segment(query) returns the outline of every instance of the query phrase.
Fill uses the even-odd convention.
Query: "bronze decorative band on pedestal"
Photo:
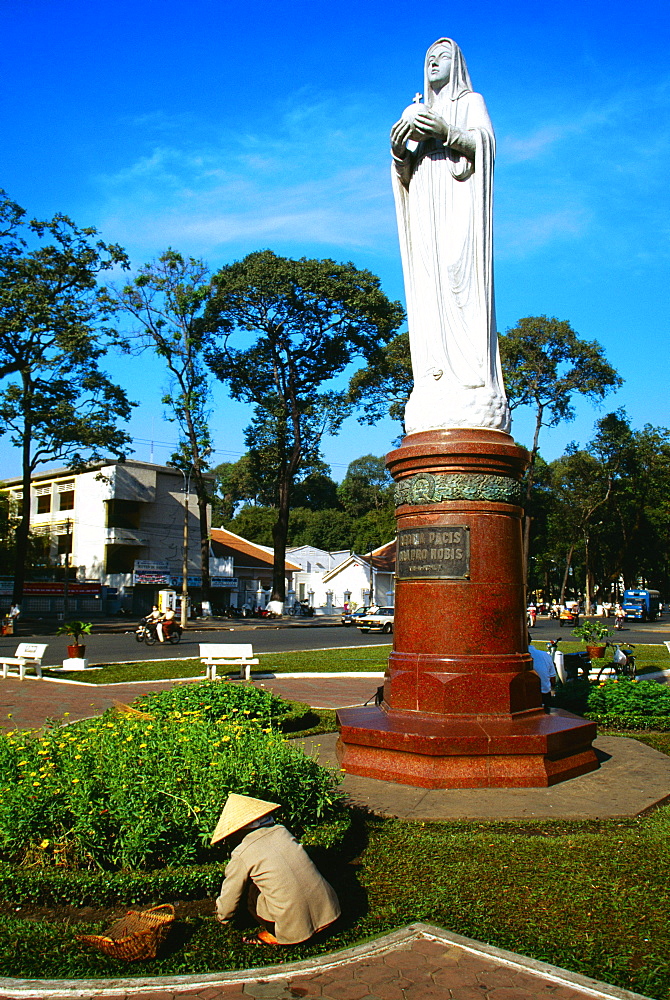
[[[448,473],[419,473],[395,483],[395,505],[420,505],[455,500],[484,501],[522,505],[522,488],[521,483],[507,476],[480,474]]]

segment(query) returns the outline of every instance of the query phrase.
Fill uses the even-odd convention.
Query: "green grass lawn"
[[[355,672],[364,671],[377,672],[384,671],[391,644],[354,648],[276,653],[261,653],[258,657],[260,661],[259,672],[285,673],[300,672]],[[60,676],[92,684],[116,683],[139,680],[151,680],[203,676],[203,669],[198,658],[186,658],[177,660],[130,661],[123,664],[114,664],[89,672],[44,672],[49,676]],[[635,649],[638,672],[670,669],[670,654],[664,645],[639,644]],[[564,652],[577,652],[585,647],[576,641],[560,643]],[[601,664],[612,657],[609,649],[604,661],[594,661],[594,665]],[[545,642],[538,641],[533,644],[541,649],[545,648]]]
[[[326,939],[282,950],[281,961],[298,960],[350,945],[416,920],[430,921],[455,932],[663,1000],[670,990],[670,958],[667,947],[670,914],[667,863],[670,810],[666,807],[641,819],[585,823],[535,822],[513,823],[420,823],[358,815],[347,850],[316,853],[316,860],[337,891],[343,905],[343,920]],[[106,922],[79,924],[21,919],[6,912],[0,919],[0,975],[39,977],[170,975],[240,968],[277,962],[277,951],[243,945],[240,928],[219,926],[207,915],[186,918],[178,945],[155,960],[127,965],[84,950],[75,940],[74,933],[103,931]]]
[[[375,672],[384,671],[391,646],[383,645],[339,649],[258,654],[260,664],[256,672],[288,673],[297,672],[351,672],[366,671]],[[134,661],[122,664],[113,664],[88,672],[43,671],[48,676],[60,676],[79,681],[94,684],[116,683],[139,680],[162,679],[204,676],[204,670],[198,658],[186,658],[177,660],[164,660]],[[231,675],[236,675],[237,671],[231,671]]]

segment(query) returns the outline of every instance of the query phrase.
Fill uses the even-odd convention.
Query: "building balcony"
[[[106,531],[106,545],[148,546],[149,542],[148,537],[137,530],[121,528],[108,528]]]

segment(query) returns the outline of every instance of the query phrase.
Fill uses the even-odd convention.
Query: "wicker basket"
[[[170,927],[175,918],[175,908],[170,904],[163,904],[144,911],[130,911],[111,926],[105,935],[78,935],[76,939],[112,957],[126,961],[131,961],[154,958]]]

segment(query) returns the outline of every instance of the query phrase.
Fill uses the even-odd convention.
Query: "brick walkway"
[[[74,721],[101,713],[118,701],[128,703],[143,694],[164,689],[173,685],[175,681],[149,681],[126,684],[96,685],[28,676],[21,682],[15,675],[0,680],[0,729],[40,728],[46,718]],[[364,676],[339,675],[279,676],[271,680],[258,680],[257,686],[269,689],[292,700],[302,701],[319,708],[335,708],[361,704],[375,694],[376,689],[382,682],[382,675],[368,674]]]

